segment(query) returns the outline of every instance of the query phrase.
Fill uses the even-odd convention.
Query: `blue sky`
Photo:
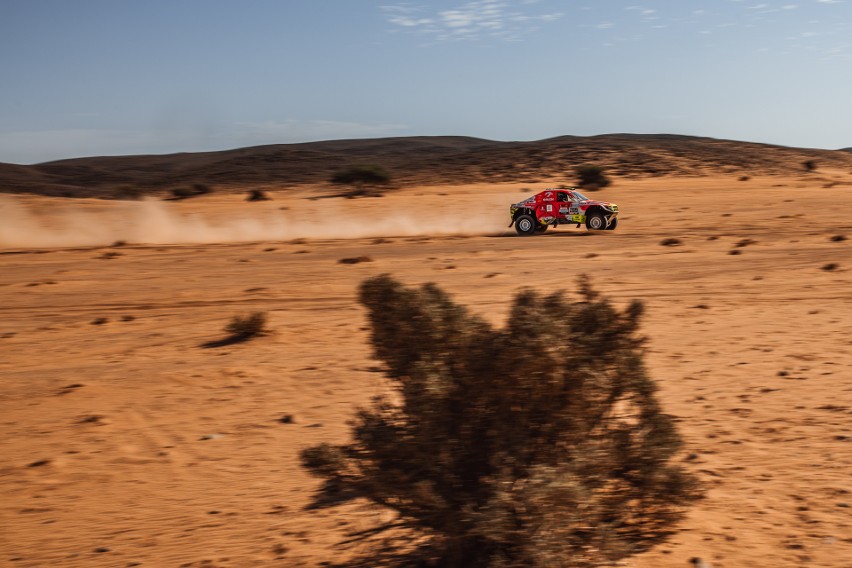
[[[419,135],[464,135],[500,140],[533,140],[568,134],[587,135],[617,132],[685,134],[828,149],[852,146],[852,0],[409,0],[0,0],[0,161],[25,164],[76,156],[187,152],[329,139]]]

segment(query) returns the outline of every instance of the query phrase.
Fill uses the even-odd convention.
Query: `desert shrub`
[[[815,171],[817,169],[817,165],[816,161],[812,160],[808,160],[802,163],[802,164],[805,170],[809,172]]]
[[[183,187],[172,189],[172,199],[179,200],[208,194],[212,193],[212,189],[204,184],[198,183],[190,187]]]
[[[347,195],[348,197],[367,196],[377,196],[382,194],[376,188],[379,186],[387,186],[391,181],[391,177],[385,169],[377,165],[356,165],[337,172],[330,177],[330,182],[337,185],[347,185],[353,187]]]
[[[644,306],[636,300],[620,312],[581,278],[578,301],[567,300],[560,292],[545,296],[528,289],[516,294],[506,326],[499,330],[460,306],[434,284],[409,289],[384,274],[361,283],[359,300],[368,310],[372,345],[396,391],[392,397],[376,397],[371,408],[359,410],[352,424],[352,441],[343,445],[323,444],[305,449],[301,455],[303,466],[327,482],[315,505],[330,504],[361,497],[397,512],[391,527],[404,532],[407,544],[421,543],[412,556],[446,567],[535,566],[589,567],[603,565],[648,548],[663,538],[697,492],[693,478],[671,459],[682,444],[671,417],[662,412],[643,364],[643,339],[637,334]]]
[[[372,258],[368,256],[361,256],[357,257],[352,257],[342,258],[338,260],[338,264],[357,264],[365,262],[372,262]]]
[[[183,199],[191,197],[195,195],[194,191],[190,188],[180,187],[182,188],[176,188],[172,190],[172,194],[173,198],[178,199]]]
[[[144,192],[141,188],[134,186],[127,185],[118,187],[112,197],[117,200],[141,200],[144,196]]]
[[[243,316],[236,316],[225,326],[225,332],[229,334],[232,339],[246,340],[258,336],[263,335],[267,333],[266,325],[267,321],[267,315],[263,312],[256,312]]]
[[[601,189],[610,185],[612,181],[605,175],[603,167],[591,165],[582,165],[575,168],[575,172],[578,178],[578,183],[579,187],[589,190],[596,190]]]
[[[252,189],[254,190],[250,190],[246,198],[246,201],[252,202],[272,200],[263,190],[256,189]]]

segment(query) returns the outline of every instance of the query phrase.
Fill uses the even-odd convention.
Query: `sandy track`
[[[0,564],[18,566],[199,566],[313,565],[347,556],[334,546],[348,531],[370,527],[382,513],[351,506],[330,512],[305,509],[317,484],[298,467],[298,450],[321,441],[343,441],[352,410],[386,388],[370,354],[355,287],[366,276],[387,272],[412,285],[433,280],[494,323],[503,321],[512,294],[521,286],[572,290],[577,272],[588,272],[599,288],[620,303],[639,297],[647,302],[648,363],[666,409],[677,416],[688,446],[683,459],[705,482],[708,492],[669,542],[624,564],[637,567],[684,566],[695,556],[719,566],[846,566],[852,557],[850,476],[852,461],[852,223],[841,216],[848,190],[803,178],[661,180],[620,183],[603,193],[625,211],[619,229],[610,235],[566,229],[531,238],[517,238],[505,229],[504,205],[525,196],[518,187],[422,188],[379,199],[309,201],[310,195],[275,195],[275,201],[250,205],[237,197],[218,196],[175,204],[165,212],[175,231],[202,226],[214,231],[230,223],[285,214],[311,229],[296,236],[238,244],[130,244],[120,247],[82,248],[62,229],[69,213],[93,219],[122,219],[121,203],[24,198],[19,203],[41,235],[65,235],[64,248],[32,249],[33,241],[9,245],[0,257],[0,545]],[[200,345],[223,337],[222,328],[233,315],[266,310],[273,336],[211,350]],[[418,220],[402,236],[376,212],[402,204],[416,207]],[[316,215],[329,210],[372,221],[364,232],[344,231],[348,238],[332,238],[342,225]],[[104,232],[95,245],[126,239],[130,233]],[[346,266],[337,260],[363,256],[372,261]],[[457,236],[429,234],[440,223]],[[668,236],[682,241],[676,247],[659,244]],[[847,181],[843,171],[823,174]],[[447,215],[448,199],[458,209]]]

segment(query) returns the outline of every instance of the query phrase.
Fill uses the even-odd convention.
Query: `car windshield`
[[[581,201],[588,200],[590,199],[578,191],[574,190],[572,192],[576,198],[577,199]]]

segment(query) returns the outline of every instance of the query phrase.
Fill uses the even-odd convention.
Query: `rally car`
[[[524,200],[510,206],[511,223],[519,235],[529,235],[546,231],[549,226],[555,227],[564,224],[580,225],[585,224],[588,230],[614,230],[618,223],[618,206],[614,203],[589,199],[573,187],[563,189],[547,189]]]

